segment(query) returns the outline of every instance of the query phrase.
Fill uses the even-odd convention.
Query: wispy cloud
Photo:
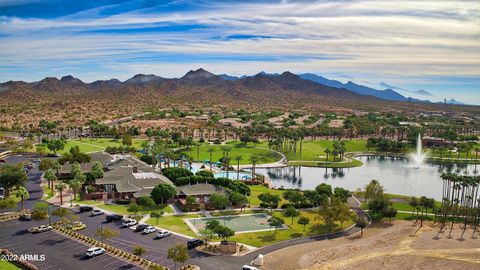
[[[385,0],[331,1],[112,1],[33,1],[0,1],[0,80],[16,79],[35,80],[47,75],[59,76],[69,72],[87,81],[105,77],[104,74],[121,78],[126,78],[136,72],[155,73],[164,76],[178,76],[196,66],[202,66],[216,72],[237,74],[252,74],[259,70],[278,72],[285,70],[331,74],[338,72],[349,75],[360,81],[387,81],[406,89],[424,89],[427,85],[431,91],[444,86],[435,85],[431,78],[445,78],[442,83],[451,82],[452,90],[468,92],[479,87],[478,80],[465,86],[446,78],[480,78],[480,6],[477,1],[389,1]]]

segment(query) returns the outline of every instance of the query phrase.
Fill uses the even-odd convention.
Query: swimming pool
[[[252,179],[251,178],[251,174],[242,172],[239,172],[237,178],[237,172],[233,171],[227,172],[223,171],[221,172],[215,173],[214,176],[216,178],[224,177],[227,178],[234,180],[243,180],[243,181]]]

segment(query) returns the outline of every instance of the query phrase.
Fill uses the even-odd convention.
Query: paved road
[[[38,170],[38,163],[34,163],[35,167],[29,170],[28,176],[28,180],[26,186],[30,196],[29,199],[25,200],[25,208],[32,209],[34,204],[42,199],[43,195],[43,191],[40,185],[40,179],[42,172]],[[34,157],[30,156],[19,155],[15,155],[5,158],[6,164],[15,164],[19,162],[25,161],[29,161]],[[7,212],[19,210],[21,207],[20,201],[15,208],[5,209],[0,210],[0,212]]]

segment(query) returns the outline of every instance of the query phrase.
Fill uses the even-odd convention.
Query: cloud
[[[99,72],[126,77],[131,72],[151,73],[149,69],[157,70],[161,76],[178,76],[191,69],[193,65],[203,65],[221,73],[229,72],[240,75],[253,73],[252,66],[272,73],[287,70],[328,74],[341,73],[362,81],[387,81],[396,85],[419,84],[408,89],[432,89],[422,87],[425,82],[432,83],[432,78],[465,78],[480,76],[480,46],[478,19],[480,7],[476,1],[414,1],[358,0],[357,1],[165,1],[160,5],[154,1],[101,2],[97,1],[66,2],[50,1],[31,4],[39,10],[25,11],[20,4],[15,7],[12,1],[3,2],[10,10],[0,9],[0,80],[36,78],[45,74],[67,70],[89,80]],[[49,10],[58,10],[46,17],[38,16]]]

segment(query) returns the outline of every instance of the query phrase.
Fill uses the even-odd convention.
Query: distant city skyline
[[[480,104],[480,31],[479,22],[480,6],[477,1],[276,1],[102,1],[0,0],[0,81],[17,80],[36,81],[48,76],[62,77],[69,74],[88,82],[100,79],[116,78],[124,80],[138,73],[151,74],[166,77],[179,77],[192,69],[203,68],[215,74],[250,75],[263,71],[270,73],[280,73],[287,70],[296,73],[312,73],[344,82],[351,81],[378,89],[384,89],[392,86],[403,95],[435,101],[453,98],[467,104]]]

